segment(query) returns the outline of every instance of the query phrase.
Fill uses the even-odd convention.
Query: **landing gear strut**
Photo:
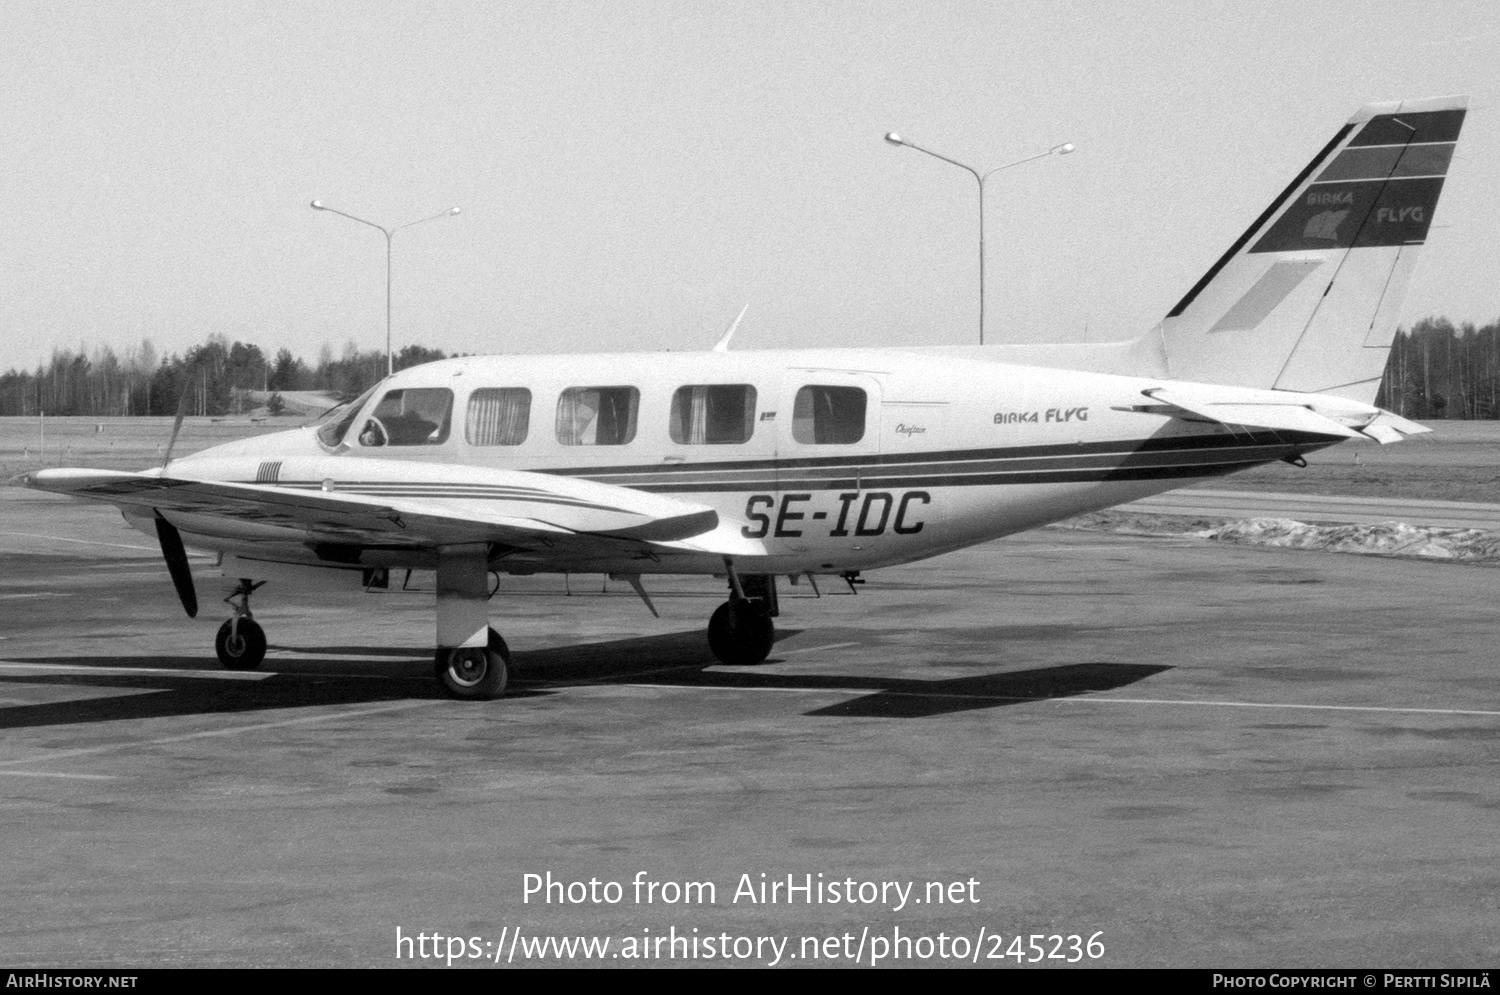
[[[769,655],[775,640],[773,617],[776,613],[775,580],[773,576],[746,576],[743,582],[730,560],[725,558],[732,597],[712,614],[708,627],[709,647],[718,660],[729,665],[751,665],[760,663]]]
[[[263,630],[253,619],[249,605],[250,595],[263,584],[241,578],[238,589],[223,601],[232,606],[235,614],[219,628],[215,641],[216,653],[221,664],[228,670],[253,670],[263,662],[267,648],[267,641]]]
[[[481,543],[440,548],[436,576],[436,633],[435,674],[448,695],[465,700],[488,700],[500,697],[505,692],[511,655],[503,639],[488,623],[489,575],[489,548]]]
[[[506,688],[511,655],[506,643],[495,629],[489,627],[487,647],[438,648],[435,657],[435,674],[446,690],[453,697],[466,700],[491,700],[502,696]]]

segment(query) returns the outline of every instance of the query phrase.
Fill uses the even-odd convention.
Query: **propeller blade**
[[[163,469],[167,466],[184,420],[191,395],[188,386],[184,386],[180,399],[173,426],[162,464]],[[185,378],[185,383],[190,385],[193,378],[191,373]],[[196,367],[191,372],[196,373]],[[182,548],[179,540],[178,547]]]
[[[190,618],[196,617],[198,609],[196,593],[185,549],[179,531],[169,522],[158,514],[155,524],[162,552],[172,580],[185,611]]]

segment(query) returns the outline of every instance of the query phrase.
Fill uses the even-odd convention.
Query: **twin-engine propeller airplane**
[[[1353,437],[1388,443],[1427,429],[1373,406],[1412,266],[1426,237],[1465,113],[1465,97],[1367,105],[1350,120],[1153,330],[1133,341],[1101,344],[727,352],[688,354],[465,357],[401,371],[313,426],[216,447],[140,473],[55,468],[23,475],[25,486],[115,503],[132,525],[156,536],[185,610],[194,617],[198,603],[184,545],[217,552],[236,610],[217,635],[217,656],[230,669],[260,665],[267,641],[248,606],[262,582],[340,577],[368,586],[397,569],[436,570],[436,676],[458,698],[488,699],[504,693],[510,653],[489,622],[490,575],[596,571],[628,580],[650,607],[642,579],[647,574],[727,575],[729,596],[707,625],[710,648],[726,664],[758,664],[773,647],[777,576],[842,575],[912,561],[1274,460],[1301,465],[1305,454]]]

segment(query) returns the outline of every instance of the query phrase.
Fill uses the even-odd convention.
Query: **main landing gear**
[[[215,641],[216,653],[221,664],[228,670],[253,670],[263,662],[267,648],[265,632],[253,619],[249,606],[250,595],[262,585],[242,578],[235,592],[223,600],[233,607],[235,614],[219,628]]]
[[[489,576],[489,551],[486,545],[470,544],[439,549],[436,576],[436,600],[437,646],[434,665],[436,678],[450,696],[465,700],[488,700],[500,697],[505,692],[511,655],[503,639],[488,622]]]
[[[712,614],[707,631],[710,649],[718,660],[729,665],[754,665],[766,660],[776,640],[773,618],[779,614],[774,575],[748,575],[742,578],[735,570],[731,560],[725,558],[732,597]]]
[[[488,629],[488,641],[485,647],[438,648],[435,657],[435,675],[447,692],[454,697],[466,700],[489,700],[501,697],[506,689],[511,655],[507,645],[498,632],[492,627]]]

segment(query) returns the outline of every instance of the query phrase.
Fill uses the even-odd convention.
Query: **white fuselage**
[[[1332,444],[1337,438],[1308,433],[1235,430],[1154,410],[1142,391],[1170,381],[1019,366],[914,351],[842,350],[478,357],[449,359],[400,372],[377,387],[332,447],[311,427],[221,446],[178,460],[173,467],[199,478],[255,483],[276,462],[338,489],[361,481],[362,466],[409,464],[409,482],[431,483],[427,499],[441,502],[445,480],[459,467],[519,470],[592,480],[667,495],[714,508],[724,526],[759,544],[757,555],[737,559],[739,570],[755,573],[844,572],[911,561]],[[173,514],[189,545],[237,553],[278,544],[274,527]],[[657,558],[563,562],[552,556],[541,569],[613,572],[722,572],[722,556],[682,552]],[[392,390],[411,407],[420,399],[433,419],[399,445]],[[362,565],[425,567],[432,554],[367,549]],[[492,568],[525,573],[539,569],[523,554],[498,558]],[[288,535],[277,559],[318,558]],[[447,422],[436,428],[436,404],[448,397]]]

